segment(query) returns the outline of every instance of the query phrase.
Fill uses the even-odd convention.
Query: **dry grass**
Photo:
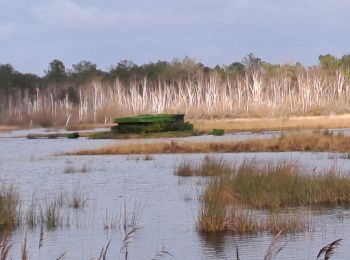
[[[19,127],[10,125],[0,125],[0,132],[14,131],[19,129]]]
[[[235,165],[227,163],[220,159],[211,158],[206,156],[200,164],[187,164],[184,172],[182,163],[175,172],[179,176],[179,168],[182,176],[214,176],[207,186],[203,195],[202,205],[198,220],[198,229],[204,232],[217,231],[229,231],[236,234],[250,234],[265,231],[276,233],[281,231],[289,233],[299,232],[310,229],[309,222],[298,214],[279,214],[285,209],[291,207],[295,209],[313,206],[334,206],[350,204],[350,177],[331,170],[318,173],[307,173],[301,170],[297,163],[293,162],[280,161],[275,163],[271,162],[261,162],[254,160],[247,160]],[[252,210],[265,210],[276,213],[263,220],[251,213],[254,211],[236,210],[240,207]]]
[[[331,256],[333,256],[337,248],[340,246],[341,242],[344,239],[338,239],[323,247],[319,252],[316,259],[318,259],[323,255],[324,255],[324,259],[327,260],[331,258]]]
[[[344,115],[326,116],[314,116],[292,117],[268,118],[248,118],[226,119],[208,119],[190,120],[194,125],[194,127],[200,131],[211,131],[215,128],[223,129],[227,132],[233,132],[248,131],[257,132],[267,130],[290,130],[313,129],[342,128],[348,128],[350,124],[350,114],[342,114]]]
[[[213,179],[207,189],[204,195],[204,200],[209,201],[213,198],[217,201],[221,201],[229,205],[242,204],[257,209],[263,209],[274,210],[286,207],[315,206],[323,205],[328,206],[344,205],[350,203],[350,177],[334,171],[333,169],[318,173],[307,173],[300,169],[299,165],[295,162],[280,161],[275,163],[271,162],[260,162],[256,160],[247,160],[239,164],[232,167],[230,172],[226,170],[227,174],[216,173],[218,177]]]
[[[8,259],[9,253],[12,246],[12,244],[10,244],[10,239],[9,234],[4,234],[6,235],[0,236],[0,258],[1,260],[5,260]]]
[[[217,159],[212,157],[208,155],[206,155],[203,160],[202,162],[194,162],[190,160],[184,160],[176,167],[175,171],[175,175],[183,177],[196,176],[217,176],[223,174],[228,174],[232,171],[231,170],[230,164],[222,159]]]
[[[229,232],[235,235],[246,235],[259,234],[266,232],[273,234],[282,233],[294,234],[308,230],[312,230],[313,227],[304,215],[300,213],[287,214],[283,215],[279,214],[269,214],[262,216],[261,215],[257,216],[253,211],[249,211],[242,208],[229,208],[223,203],[216,201],[216,204],[205,202],[204,206],[202,206],[197,223],[197,230],[201,232]]]
[[[342,134],[338,134],[336,135],[329,131],[315,131],[311,133],[293,133],[268,139],[254,139],[243,141],[209,142],[189,142],[185,141],[177,142],[141,143],[136,143],[125,145],[121,145],[109,146],[92,150],[84,150],[65,154],[68,155],[95,155],[118,154],[157,154],[180,153],[209,153],[254,152],[274,152],[297,151],[331,152],[346,152],[350,151],[350,136],[346,136]]]
[[[12,229],[19,224],[20,215],[19,206],[19,193],[16,188],[12,185],[7,185],[6,183],[2,183],[0,186],[0,232],[8,231]]]

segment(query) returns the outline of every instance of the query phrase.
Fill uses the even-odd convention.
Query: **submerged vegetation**
[[[305,207],[350,205],[350,177],[339,173],[332,169],[328,171],[317,173],[313,172],[309,173],[304,170],[295,162],[280,161],[276,162],[260,162],[256,160],[246,160],[240,163],[232,164],[221,159],[206,156],[200,164],[194,164],[184,160],[175,171],[175,174],[181,176],[213,176],[205,190],[202,200],[202,206],[198,220],[198,229],[205,232],[210,231],[230,231],[236,234],[257,233],[265,231],[276,233],[281,231],[291,233],[311,229],[312,227],[309,220],[299,213],[298,209]],[[293,211],[288,213],[288,209]],[[261,218],[261,214],[266,215]]]
[[[76,167],[73,163],[72,161],[68,160],[67,159],[66,164],[64,169],[64,173],[68,174],[79,173],[84,173],[91,172],[93,170],[93,166],[92,162],[85,162],[80,166],[82,167]]]
[[[53,60],[49,65],[43,77],[31,74],[18,72],[9,64],[0,64],[0,124],[20,124],[30,126],[73,125],[79,123],[111,123],[113,117],[140,114],[185,113],[187,119],[216,118],[267,117],[286,117],[302,115],[331,115],[350,112],[347,105],[350,96],[349,79],[349,55],[345,55],[339,59],[330,55],[320,55],[319,66],[307,67],[300,64],[272,64],[250,54],[240,62],[234,62],[229,65],[218,65],[212,68],[187,57],[181,60],[151,62],[140,66],[130,61],[122,61],[108,71],[100,71],[96,65],[88,61],[82,61],[68,69],[60,60]]]
[[[326,130],[324,131],[302,132],[283,134],[279,136],[267,139],[252,139],[243,141],[201,142],[177,141],[153,143],[133,143],[125,145],[121,145],[109,146],[92,150],[84,150],[67,154],[74,155],[92,155],[115,154],[140,154],[185,153],[217,153],[252,152],[275,152],[298,151],[331,152],[346,152],[350,151],[350,137],[343,134],[335,134],[331,131]]]

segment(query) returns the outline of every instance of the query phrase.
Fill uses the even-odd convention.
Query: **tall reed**
[[[17,224],[18,226],[20,218],[19,199],[19,193],[15,187],[14,185],[8,185],[8,184],[4,182],[0,184],[0,232],[2,232],[7,231],[13,229]]]
[[[317,173],[313,172],[308,173],[300,167],[297,162],[282,161],[274,162],[268,161],[246,160],[242,162],[231,163],[212,157],[207,156],[198,164],[188,164],[184,173],[182,163],[174,173],[179,175],[179,169],[183,176],[213,176],[211,180],[205,189],[198,219],[198,230],[203,231],[230,231],[237,234],[256,233],[266,231],[277,233],[282,230],[289,233],[299,232],[310,228],[310,223],[299,213],[280,215],[280,212],[289,207],[299,208],[304,207],[350,205],[350,176],[341,174],[332,169]],[[266,210],[268,218],[258,218],[251,212],[255,210]],[[250,211],[243,210],[238,208],[245,208]]]

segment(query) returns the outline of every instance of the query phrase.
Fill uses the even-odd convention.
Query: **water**
[[[88,198],[87,205],[83,210],[65,209],[63,213],[63,225],[53,230],[44,230],[43,246],[39,249],[40,227],[32,229],[20,228],[13,232],[11,239],[12,244],[11,257],[18,260],[26,232],[29,248],[30,259],[55,259],[66,251],[65,259],[89,259],[99,256],[102,248],[111,240],[106,259],[124,259],[124,251],[120,249],[125,235],[122,228],[105,229],[106,223],[111,224],[114,218],[119,219],[125,202],[127,206],[127,212],[131,213],[135,203],[141,205],[142,213],[138,228],[130,240],[129,250],[129,259],[153,259],[162,248],[172,253],[172,257],[165,254],[162,259],[235,259],[235,249],[237,245],[241,259],[262,259],[273,237],[269,234],[254,236],[233,236],[229,234],[219,234],[201,235],[195,229],[199,203],[197,199],[203,188],[201,178],[194,177],[185,179],[174,176],[173,172],[176,165],[184,158],[196,160],[203,158],[203,154],[169,155],[154,155],[153,160],[145,161],[142,156],[113,155],[105,156],[57,156],[58,153],[128,142],[146,142],[142,140],[123,141],[76,139],[39,139],[11,138],[20,134],[16,132],[10,134],[0,134],[0,178],[9,183],[14,183],[20,190],[22,208],[25,210],[31,202],[33,193],[42,203],[60,193],[71,194],[78,187]],[[319,249],[335,239],[345,238],[333,259],[347,259],[350,254],[349,240],[350,230],[350,211],[345,209],[324,209],[321,214],[312,213],[317,226],[314,232],[282,237],[281,244],[288,243],[275,259],[315,259]],[[254,153],[224,154],[216,155],[229,160],[241,160],[245,158],[297,160],[308,167],[324,168],[337,166],[346,173],[350,171],[350,160],[342,159],[338,154],[320,153]],[[206,136],[185,138],[194,141],[204,139],[229,140],[250,138],[248,134],[237,134],[220,137],[212,137]],[[79,170],[86,163],[92,167],[87,173],[63,173],[68,163]],[[267,133],[250,134],[250,137],[265,138]],[[20,135],[25,135],[27,131],[21,131]]]

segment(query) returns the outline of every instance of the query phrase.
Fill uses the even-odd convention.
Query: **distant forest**
[[[349,112],[350,94],[350,55],[345,55],[340,58],[328,54],[319,56],[318,66],[306,67],[299,63],[293,64],[271,64],[250,53],[239,62],[234,62],[228,65],[220,65],[209,67],[188,57],[180,60],[150,62],[140,66],[129,60],[122,60],[108,71],[99,70],[97,65],[89,61],[81,61],[68,69],[62,61],[56,59],[51,61],[42,77],[34,74],[18,72],[11,64],[0,64],[0,123],[40,125],[59,125],[72,123],[103,122],[112,122],[111,117],[141,113],[154,113],[177,112],[185,113],[188,118],[210,118],[217,117],[224,118],[322,114],[345,113]]]
[[[34,96],[36,89],[43,89],[51,87],[61,87],[60,95],[63,99],[67,92],[73,100],[77,101],[77,95],[76,90],[81,87],[94,80],[108,82],[113,81],[117,79],[126,85],[131,82],[138,81],[142,82],[145,78],[149,81],[153,82],[162,81],[175,82],[182,80],[195,79],[200,76],[203,77],[208,76],[214,72],[224,79],[230,78],[231,80],[235,80],[254,70],[258,70],[268,77],[272,77],[282,71],[296,77],[297,70],[303,66],[299,63],[293,64],[272,64],[261,59],[250,53],[240,62],[234,62],[228,65],[217,65],[214,67],[209,67],[188,57],[181,60],[175,59],[171,62],[167,61],[160,61],[147,63],[142,65],[138,65],[132,61],[128,60],[121,61],[109,71],[103,71],[97,68],[96,64],[85,60],[73,65],[71,69],[67,68],[63,62],[57,59],[50,62],[44,76],[40,77],[34,74],[18,72],[11,64],[0,64],[0,95],[5,96],[15,94],[18,90],[27,91]],[[346,76],[350,76],[350,55],[345,55],[340,58],[328,54],[319,56],[319,68],[325,73],[334,73],[340,69]]]

